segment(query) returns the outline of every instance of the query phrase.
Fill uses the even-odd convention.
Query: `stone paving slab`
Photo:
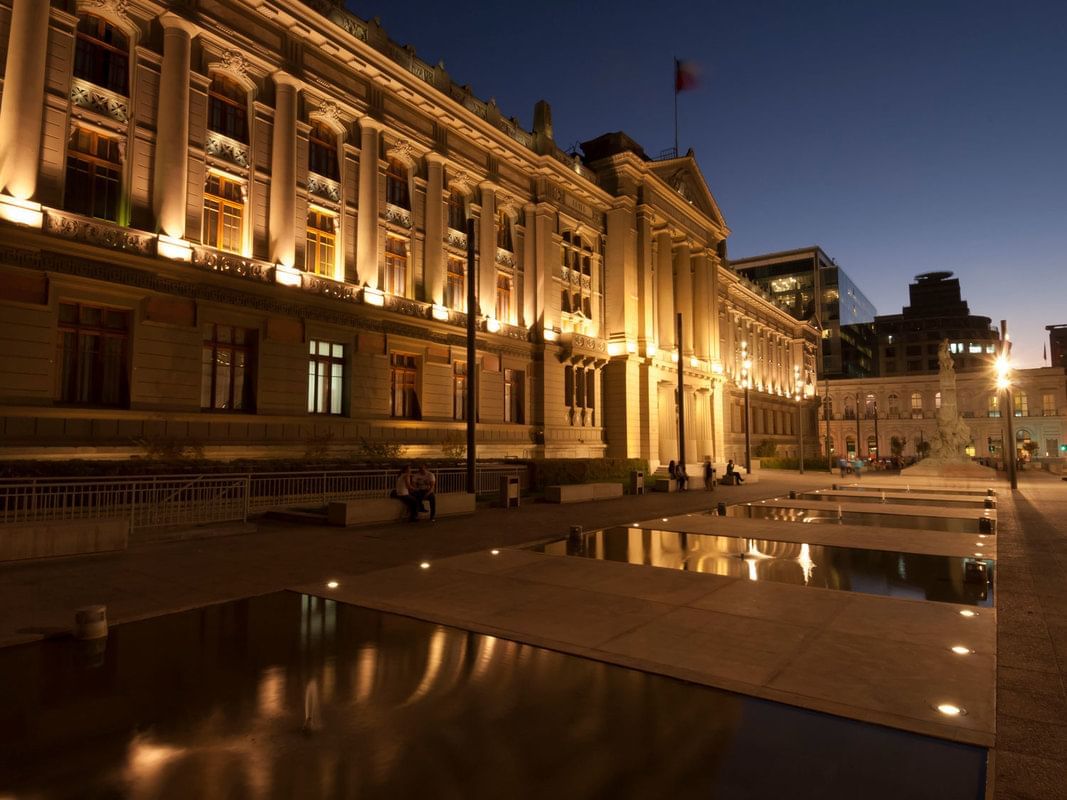
[[[299,591],[615,663],[816,710],[984,746],[993,745],[996,612],[982,608],[976,618],[959,615],[965,607],[642,567],[638,565],[502,550],[434,560],[425,570],[415,562],[368,574],[335,576],[339,586],[331,591],[320,582],[289,587]],[[936,704],[949,701],[967,709],[967,715],[950,720],[936,711]],[[976,651],[958,656],[949,649],[958,643]]]
[[[770,520],[723,516],[711,514],[682,514],[634,522],[634,526],[659,530],[692,532],[736,537],[897,552],[972,558],[979,549],[989,558],[997,558],[997,536],[987,534],[964,533],[844,524],[797,524]]]

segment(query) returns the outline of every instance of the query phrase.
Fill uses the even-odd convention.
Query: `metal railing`
[[[396,472],[380,470],[305,471],[301,472],[98,478],[17,479],[0,482],[0,523],[47,522],[129,517],[131,529],[212,524],[246,520],[250,514],[301,506],[323,506],[334,500],[388,497],[396,482]],[[476,492],[481,495],[498,492],[500,476],[517,475],[523,488],[529,484],[526,465],[485,465],[476,470]],[[458,493],[466,491],[464,468],[435,469],[438,494]]]

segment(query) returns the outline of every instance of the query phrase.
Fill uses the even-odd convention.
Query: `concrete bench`
[[[87,554],[127,549],[131,521],[126,516],[92,520],[78,520],[38,521],[0,525],[0,562]]]
[[[346,527],[360,525],[398,522],[409,518],[408,507],[400,500],[393,498],[367,498],[330,502],[327,508],[327,520],[330,525]],[[438,518],[476,513],[475,496],[467,493],[436,494],[436,510]]]
[[[652,487],[653,491],[662,492],[677,492],[677,482],[674,478],[659,476],[655,476],[653,479],[653,483]]]
[[[580,484],[547,486],[545,498],[547,502],[564,504],[600,500],[615,499],[623,496],[623,483],[588,483]]]

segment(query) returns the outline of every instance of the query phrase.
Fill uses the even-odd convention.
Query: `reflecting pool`
[[[699,572],[753,580],[762,580],[887,596],[984,606],[993,605],[993,560],[982,560],[987,566],[988,582],[973,583],[964,581],[965,563],[973,559],[701,534],[620,527],[586,533],[579,539],[559,540],[534,548],[547,554],[575,556]]]
[[[757,502],[738,504],[727,506],[727,516],[764,519],[778,521],[817,524],[842,524],[902,528],[920,530],[975,533],[981,531],[978,518],[949,517],[915,514],[886,513],[875,511],[856,511],[839,509],[833,504],[819,502],[810,508],[779,506]]]
[[[292,593],[278,593],[114,627],[98,648],[57,640],[0,649],[0,796],[43,798],[603,798],[923,798],[976,800],[984,795],[985,750],[810,712],[474,633]]]

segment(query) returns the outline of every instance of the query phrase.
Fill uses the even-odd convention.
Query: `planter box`
[[[615,499],[623,496],[623,483],[590,483],[586,484],[558,485],[546,487],[545,502],[558,503],[573,503],[600,500]]]
[[[76,555],[123,550],[127,547],[131,522],[126,516],[94,520],[68,520],[16,523],[0,525],[0,562]]]
[[[388,498],[373,498],[331,502],[327,507],[327,518],[330,525],[346,527],[361,525],[399,522],[407,519],[409,515],[407,506],[398,499]],[[476,513],[475,496],[467,493],[451,493],[436,495],[436,509],[438,518]]]

